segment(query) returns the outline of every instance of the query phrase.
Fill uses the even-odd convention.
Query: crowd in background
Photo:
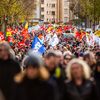
[[[0,100],[100,100],[100,47],[98,43],[93,42],[92,45],[87,44],[85,39],[82,38],[83,35],[77,34],[77,38],[74,37],[76,36],[69,36],[65,38],[60,32],[62,32],[68,34],[64,30],[59,27],[59,30],[53,31],[53,29],[49,27],[48,30],[43,31],[43,27],[41,27],[42,32],[41,30],[31,33],[27,35],[27,30],[23,29],[19,27],[15,35],[12,31],[14,40],[12,38],[13,42],[9,41],[9,35],[7,38],[8,42],[2,41],[0,43]],[[38,36],[42,43],[45,40],[43,45],[45,46],[46,50],[42,55],[38,53],[31,49],[32,41],[35,36]],[[60,42],[55,45],[49,44],[49,43],[48,39],[41,39],[47,37],[45,36],[46,32],[50,33],[57,34],[59,41]],[[66,29],[68,28],[67,26]]]

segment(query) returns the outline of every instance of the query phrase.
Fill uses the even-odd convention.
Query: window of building
[[[44,8],[41,8],[41,11],[44,12]]]
[[[52,7],[55,8],[55,4],[52,4]]]
[[[64,9],[64,14],[68,14],[68,9]]]
[[[48,14],[49,14],[48,10],[47,13]]]
[[[41,15],[41,18],[44,19],[44,15]]]
[[[55,11],[52,11],[52,15],[55,15]]]

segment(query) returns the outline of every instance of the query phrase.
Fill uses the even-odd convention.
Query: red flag
[[[1,41],[5,40],[4,35],[1,31],[0,33],[0,41]]]
[[[25,42],[23,41],[22,41],[18,43],[19,48],[21,48],[25,46]]]
[[[8,40],[9,43],[14,43],[14,41],[13,37],[10,37],[9,35]]]

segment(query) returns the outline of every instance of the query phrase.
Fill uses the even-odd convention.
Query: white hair
[[[77,64],[81,65],[83,70],[85,80],[86,79],[90,79],[91,75],[91,71],[90,68],[86,62],[80,59],[74,59],[72,60],[68,63],[68,64],[66,68],[66,74],[69,80],[72,80],[71,69],[73,64],[77,63]]]
[[[63,56],[61,51],[60,50],[56,50],[54,53],[57,55],[55,56]]]
[[[11,59],[15,59],[15,53],[10,46],[8,42],[4,41],[0,42],[0,47],[4,46],[8,51],[9,54]]]
[[[69,51],[65,51],[63,54],[63,56],[68,55],[72,56],[72,53]]]

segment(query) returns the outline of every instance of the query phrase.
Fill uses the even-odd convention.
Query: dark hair
[[[97,51],[96,56],[100,56],[100,52],[98,52]]]
[[[39,68],[40,66],[40,65],[37,58],[29,57],[27,58],[25,64],[26,62],[26,68],[30,66],[34,67],[35,68]]]
[[[45,57],[49,59],[51,57],[56,57],[56,55],[55,54],[50,52],[51,53],[47,53]]]
[[[42,58],[36,55],[29,55],[27,56],[23,59],[22,66],[26,68],[28,68],[30,66],[34,68],[39,68],[42,67],[40,66],[44,64],[43,63]]]
[[[83,59],[86,60],[86,58],[90,58],[90,54],[88,53],[84,54],[83,55]]]

